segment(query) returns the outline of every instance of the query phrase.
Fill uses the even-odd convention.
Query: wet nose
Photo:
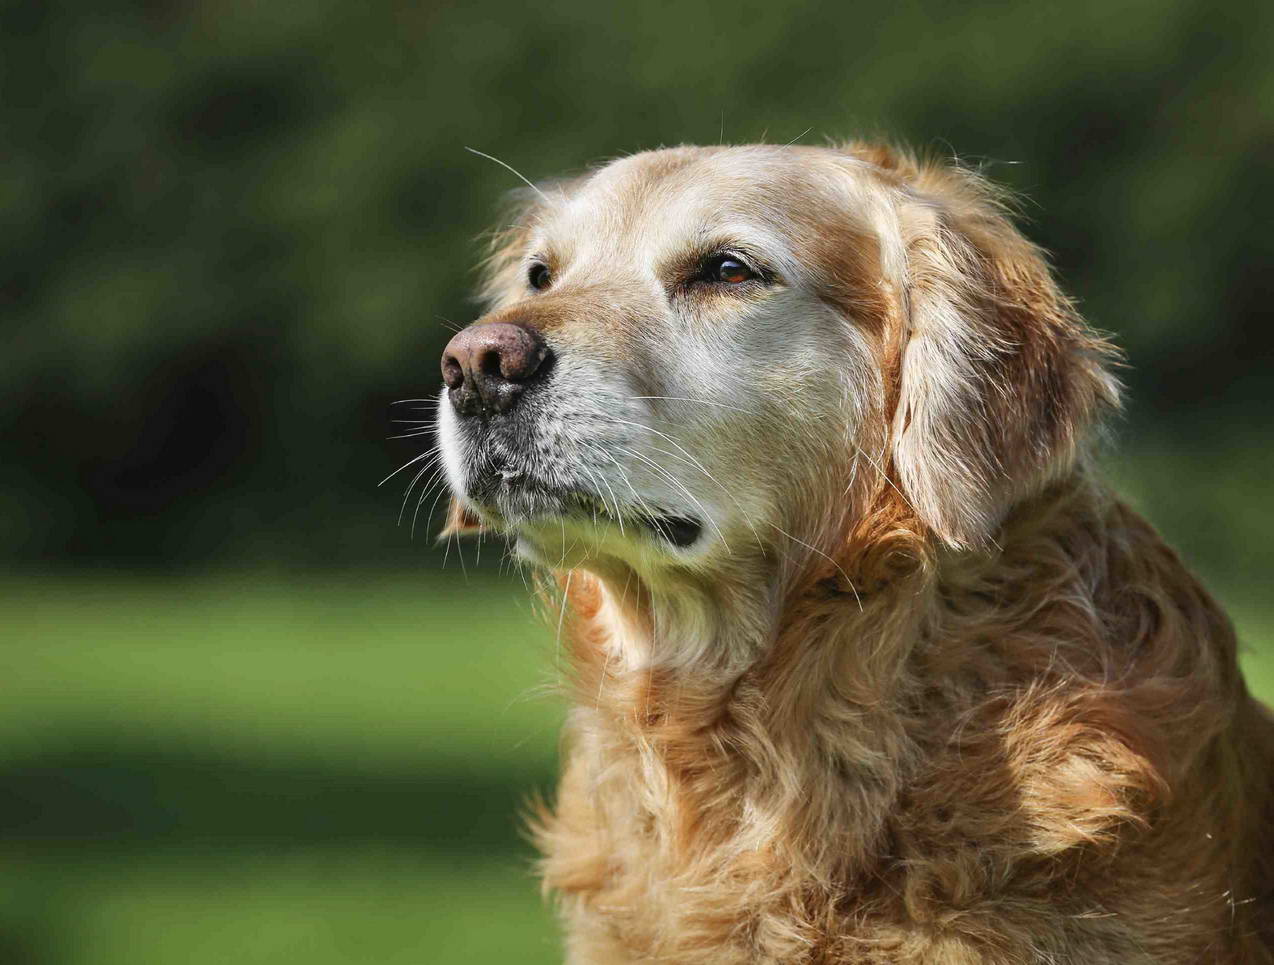
[[[452,338],[442,356],[442,373],[451,403],[458,414],[463,415],[506,411],[514,405],[526,387],[545,372],[549,350],[541,335],[533,329],[512,323],[498,322],[469,326]]]

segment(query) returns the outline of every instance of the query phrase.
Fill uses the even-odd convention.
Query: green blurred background
[[[1265,589],[1274,562],[1270,382],[1274,193],[1274,5],[1264,1],[689,4],[264,2],[0,2],[0,398],[0,614],[5,692],[0,708],[0,962],[34,965],[260,962],[553,962],[559,953],[515,818],[528,793],[551,787],[558,721],[553,647],[516,572],[501,571],[499,548],[446,565],[421,524],[395,526],[406,478],[376,483],[431,440],[386,438],[423,413],[393,401],[432,395],[448,327],[471,319],[471,268],[512,176],[463,148],[492,152],[537,179],[657,144],[884,135],[964,158],[1030,197],[1028,233],[1048,248],[1087,315],[1128,349],[1131,404],[1108,455],[1111,472],[1227,602],[1241,629],[1252,687],[1274,698],[1274,605]]]

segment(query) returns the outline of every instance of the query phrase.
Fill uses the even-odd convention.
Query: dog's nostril
[[[449,390],[455,391],[463,385],[464,375],[462,366],[454,356],[446,354],[442,362],[442,372],[444,383]]]
[[[513,377],[511,372],[505,371],[506,367],[504,358],[498,349],[492,348],[482,353],[478,360],[477,369],[481,374],[493,378],[505,378],[509,379]]]

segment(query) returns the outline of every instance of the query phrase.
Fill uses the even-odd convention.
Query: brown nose
[[[452,337],[442,356],[442,373],[452,405],[458,414],[465,415],[506,411],[513,405],[530,382],[547,369],[545,361],[549,354],[549,348],[537,331],[517,324],[500,322],[472,325]]]

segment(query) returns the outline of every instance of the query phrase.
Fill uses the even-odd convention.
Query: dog
[[[1015,228],[1007,197],[974,171],[886,146],[684,146],[628,156],[573,179],[527,189],[494,243],[482,291],[488,311],[446,346],[437,433],[453,499],[446,534],[496,530],[549,579],[564,609],[556,616],[573,694],[557,800],[533,817],[545,887],[558,897],[569,963],[1036,963],[1274,963],[1274,718],[1245,691],[1228,618],[1157,533],[1098,479],[1093,452],[1101,424],[1119,406],[1118,354],[1058,288],[1043,254]]]

